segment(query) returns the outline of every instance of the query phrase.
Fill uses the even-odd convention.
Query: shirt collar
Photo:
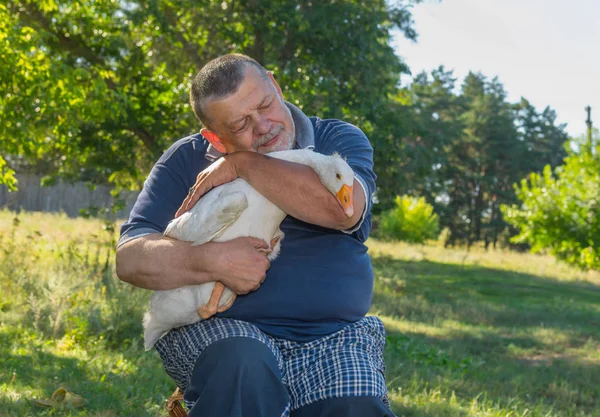
[[[298,108],[294,105],[286,101],[285,103],[290,111],[295,127],[296,144],[295,149],[314,149],[315,145],[314,131],[310,119]],[[218,159],[223,155],[212,146],[210,143],[204,158],[212,162]]]

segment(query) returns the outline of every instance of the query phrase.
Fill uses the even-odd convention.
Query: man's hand
[[[264,275],[259,284],[253,288],[251,288],[255,280],[251,278],[250,280],[246,279],[237,282],[242,284],[242,290],[236,290],[230,286],[234,293],[230,301],[225,305],[219,307],[220,302],[225,286],[224,282],[230,279],[222,279],[223,282],[217,281],[214,286],[209,300],[207,304],[198,307],[198,314],[204,319],[210,318],[218,312],[222,312],[230,308],[238,294],[241,294],[256,290],[264,280]],[[270,254],[281,238],[281,236],[277,236],[270,241],[270,249],[263,240],[252,238],[237,238],[253,246],[256,250],[266,256]],[[257,270],[258,274],[259,278],[263,272],[260,266]],[[266,276],[266,269],[264,273]],[[242,249],[248,249],[242,247]]]
[[[220,247],[215,260],[215,280],[221,282],[227,287],[237,294],[246,294],[259,288],[266,276],[266,271],[270,268],[270,263],[266,256],[270,250],[268,244],[260,239],[248,237],[240,237],[227,242],[220,243]]]
[[[192,208],[198,201],[201,197],[213,188],[232,181],[238,178],[239,176],[234,162],[235,158],[233,154],[224,156],[199,173],[195,185],[189,190],[191,191],[185,199],[175,215],[175,219]]]

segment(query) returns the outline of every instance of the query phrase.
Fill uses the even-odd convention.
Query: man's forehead
[[[235,91],[225,97],[212,99],[206,102],[205,108],[210,115],[213,122],[224,125],[234,124],[248,112],[254,108],[260,106],[269,96],[273,95],[275,91],[267,76],[263,76],[258,70],[252,67],[248,67],[245,72],[244,77]]]

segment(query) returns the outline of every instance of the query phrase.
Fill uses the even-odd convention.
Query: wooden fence
[[[72,184],[60,182],[52,186],[40,187],[40,176],[26,174],[18,174],[18,191],[9,193],[6,186],[0,184],[0,208],[8,208],[12,210],[55,212],[63,212],[72,217],[80,216],[80,209],[88,209],[95,207],[100,209],[110,207],[114,200],[110,193],[112,187],[105,185],[98,185],[93,191],[84,183],[76,183]],[[139,192],[122,192],[120,198],[125,199],[125,208],[110,216],[116,218],[127,218],[131,210]]]

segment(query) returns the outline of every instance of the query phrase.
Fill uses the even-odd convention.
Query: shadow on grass
[[[442,339],[415,333],[406,334],[388,330],[385,355],[388,386],[391,392],[401,387],[404,393],[420,393],[425,389],[442,391],[448,395],[453,392],[460,398],[471,400],[486,392],[487,400],[495,405],[506,406],[517,399],[531,410],[542,402],[568,415],[567,410],[585,411],[587,415],[595,415],[592,411],[599,411],[600,385],[600,368],[599,364],[579,361],[575,358],[546,356],[541,352],[538,359],[524,360],[511,354],[507,346],[519,341],[530,342],[523,338],[499,338],[489,337],[485,342],[478,338],[462,336],[456,339]],[[453,409],[452,416],[459,411]]]
[[[374,257],[375,291],[372,310],[378,314],[407,320],[406,326],[415,328],[404,333],[388,329],[388,343],[386,348],[387,378],[391,390],[398,388],[416,392],[424,387],[437,387],[465,398],[474,398],[482,392],[488,393],[488,400],[507,404],[517,398],[533,410],[539,402],[553,405],[565,411],[574,409],[590,411],[600,409],[600,367],[597,360],[589,360],[600,344],[600,287],[587,283],[567,282],[531,275],[477,266],[464,266],[422,261],[407,261],[384,257]],[[396,404],[396,411],[403,415],[429,416],[425,409],[405,409]],[[458,410],[442,414],[438,415],[462,416]],[[436,336],[429,335],[423,327],[433,329]]]
[[[406,261],[385,257],[373,257],[373,263],[376,280],[374,307],[384,315],[401,316],[419,321],[431,323],[441,319],[453,319],[465,324],[516,327],[538,326],[551,327],[586,336],[600,336],[600,286],[589,283],[567,282],[510,271],[474,266],[464,266],[423,261]]]
[[[85,359],[65,356],[48,352],[46,346],[55,342],[44,342],[36,340],[14,342],[20,336],[16,330],[0,331],[0,375],[5,393],[12,392],[8,395],[0,395],[0,409],[5,413],[1,416],[40,415],[55,415],[53,411],[34,405],[30,400],[37,399],[49,399],[54,391],[61,386],[83,397],[87,405],[83,408],[57,410],[59,415],[82,416],[100,415],[113,416],[126,414],[140,416],[153,416],[162,415],[161,408],[166,396],[173,390],[173,384],[164,376],[164,372],[152,355],[135,351],[125,352],[123,356],[113,358],[100,355]]]

